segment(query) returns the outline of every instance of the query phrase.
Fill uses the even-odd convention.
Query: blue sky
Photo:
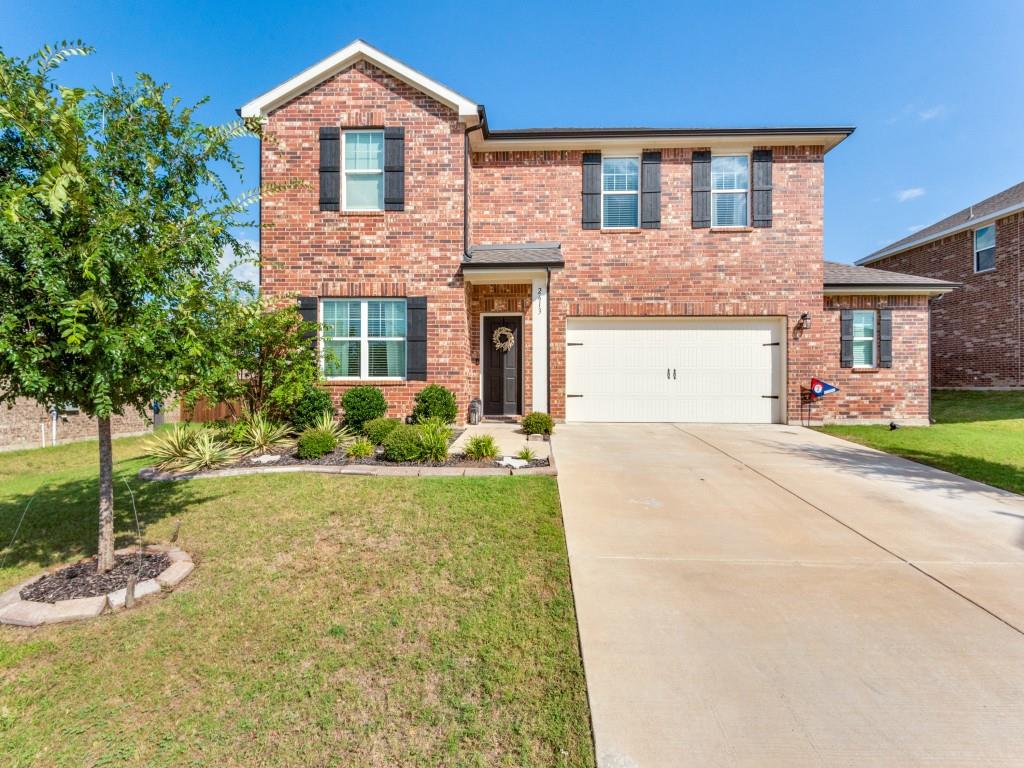
[[[106,84],[112,72],[127,76],[142,70],[171,83],[185,100],[212,97],[201,117],[210,123],[230,120],[240,105],[359,36],[487,107],[491,127],[652,125],[669,126],[855,125],[858,132],[828,156],[826,167],[826,258],[848,262],[1024,179],[1024,101],[1022,97],[1024,2],[811,3],[643,3],[624,14],[621,2],[575,6],[557,3],[333,2],[117,2],[0,0],[0,44],[8,54],[26,55],[42,43],[80,37],[97,48],[95,56],[67,64],[62,76],[76,85]],[[257,146],[251,141],[240,147],[255,185]]]

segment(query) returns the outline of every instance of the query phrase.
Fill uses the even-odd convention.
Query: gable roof
[[[873,291],[877,293],[909,293],[944,294],[958,287],[958,283],[847,264],[824,261],[824,289],[826,293],[841,293],[852,289],[858,292]]]
[[[365,60],[457,111],[460,119],[475,124],[479,119],[479,108],[476,103],[379,50],[362,40],[358,39],[348,45],[281,84],[252,100],[240,108],[239,113],[242,118],[263,118],[271,111],[310,89],[359,60]]]
[[[998,219],[1024,209],[1024,182],[1021,182],[980,202],[966,208],[871,254],[857,261],[857,265],[868,264],[969,228],[976,228],[992,222]]]

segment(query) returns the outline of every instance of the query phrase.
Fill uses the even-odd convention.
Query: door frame
[[[480,336],[479,353],[479,366],[478,396],[481,402],[481,417],[486,416],[483,412],[484,394],[484,383],[485,335],[484,330],[486,317],[518,317],[520,321],[520,345],[523,345],[526,333],[524,312],[481,312],[479,318],[479,332]],[[525,350],[521,349],[519,356],[519,393],[520,411],[519,416],[524,416],[522,412],[525,408]]]

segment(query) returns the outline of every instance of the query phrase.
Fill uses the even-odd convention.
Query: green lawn
[[[822,431],[1018,493],[1024,493],[1024,392],[966,392],[936,391],[933,396],[933,417],[936,423],[929,427],[906,427],[891,432],[886,426],[821,426]]]
[[[116,440],[119,545],[130,543],[131,511],[122,478],[136,491],[145,539],[163,541],[180,518],[182,545],[194,554],[199,567],[175,592],[133,610],[75,625],[0,630],[0,763],[13,766],[593,766],[594,757],[556,484],[551,478],[362,478],[307,474],[272,475],[173,483],[143,483],[134,474],[142,464],[139,439]],[[96,524],[96,443],[0,455],[0,546],[6,546],[28,498],[36,499],[0,574],[0,590],[50,565],[93,553]]]

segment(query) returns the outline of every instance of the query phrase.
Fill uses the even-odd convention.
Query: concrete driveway
[[[1022,766],[1024,757],[1024,498],[798,427],[651,425],[560,425],[554,445],[599,765],[604,768],[746,766]]]

